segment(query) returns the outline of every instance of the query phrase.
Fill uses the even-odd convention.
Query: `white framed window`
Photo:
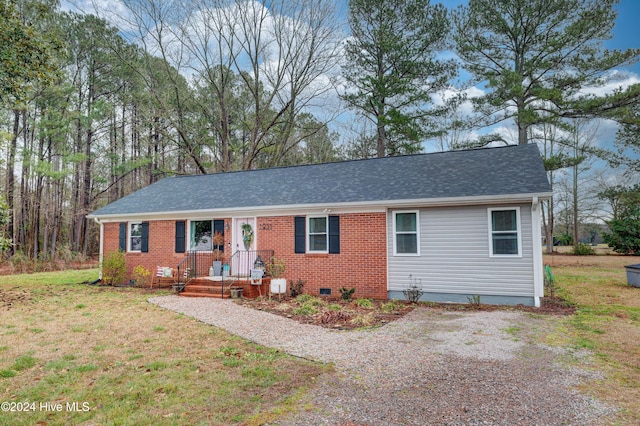
[[[201,221],[193,220],[190,223],[190,233],[189,231],[190,239],[190,251],[213,251],[213,220],[205,220]]]
[[[328,216],[307,216],[307,253],[328,253],[329,244],[328,243]]]
[[[142,252],[142,222],[130,222],[128,228],[129,228],[128,247],[128,251],[133,252]]]
[[[394,255],[399,256],[420,256],[419,219],[419,211],[393,211],[393,241]]]
[[[488,214],[489,236],[489,251],[491,257],[522,257],[522,251],[521,232],[520,211],[519,207],[513,207],[511,208],[488,208]]]

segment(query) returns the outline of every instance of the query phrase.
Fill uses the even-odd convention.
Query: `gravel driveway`
[[[436,424],[459,425],[583,425],[606,424],[614,410],[573,390],[581,381],[594,378],[597,373],[561,365],[558,359],[577,354],[536,344],[532,337],[547,321],[521,312],[487,311],[456,313],[418,308],[400,319],[377,329],[366,331],[339,331],[298,323],[279,316],[238,305],[229,300],[203,299],[168,296],[149,299],[151,303],[192,317],[268,347],[280,349],[296,356],[335,364],[337,374],[320,378],[307,397],[307,410],[279,420],[277,425],[417,425]],[[589,357],[579,357],[583,361],[587,367]]]

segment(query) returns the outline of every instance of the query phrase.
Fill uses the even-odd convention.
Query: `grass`
[[[606,380],[588,383],[582,386],[582,390],[591,394],[602,400],[623,408],[619,421],[622,424],[640,424],[640,409],[638,403],[640,399],[640,289],[627,285],[624,264],[637,263],[635,258],[612,256],[590,256],[583,262],[561,262],[552,267],[557,280],[557,292],[577,305],[576,313],[565,320],[557,333],[548,337],[557,344],[570,345],[578,349],[587,349],[594,352],[596,365],[606,374]],[[557,259],[549,259],[557,263]]]
[[[112,288],[76,284],[97,278],[97,270],[83,270],[0,277],[0,401],[23,401],[62,403],[65,409],[60,412],[38,410],[26,413],[2,413],[3,424],[21,425],[44,424],[54,425],[75,424],[171,425],[176,424],[259,424],[287,410],[295,410],[307,386],[330,368],[287,356],[281,352],[261,347],[189,318],[148,304],[148,297],[167,293],[131,288]],[[78,402],[80,409],[67,411],[66,403]],[[83,411],[85,401],[91,409]]]

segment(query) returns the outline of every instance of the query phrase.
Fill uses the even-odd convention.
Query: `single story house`
[[[286,277],[290,281],[305,280],[305,293],[338,295],[340,287],[355,288],[354,296],[381,299],[402,299],[410,281],[423,289],[422,300],[465,303],[479,295],[481,303],[539,305],[543,292],[543,269],[541,239],[541,201],[553,196],[537,145],[523,145],[370,159],[192,176],[166,178],[93,212],[89,216],[100,224],[100,255],[120,249],[125,251],[129,270],[139,264],[155,272],[157,265],[177,266],[190,252],[212,252],[214,233],[222,234],[225,259],[245,250],[267,250],[286,262]]]

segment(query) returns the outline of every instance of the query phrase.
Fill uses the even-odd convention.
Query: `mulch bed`
[[[288,297],[273,298],[239,299],[235,302],[244,306],[285,317],[301,323],[317,325],[327,328],[347,330],[368,327],[377,327],[399,319],[420,305],[447,311],[494,311],[499,310],[522,311],[540,314],[557,315],[572,315],[575,311],[575,307],[558,297],[544,297],[540,308],[520,305],[512,306],[478,304],[412,303],[404,301],[394,301],[396,309],[387,313],[382,307],[390,301],[372,301],[373,307],[367,309],[357,306],[355,301],[346,301],[339,299],[321,299],[327,304],[317,307],[318,312],[311,315],[300,315],[295,312],[301,305],[295,299]],[[342,309],[338,311],[336,305],[340,305]],[[329,305],[333,305],[333,309],[328,309]]]

